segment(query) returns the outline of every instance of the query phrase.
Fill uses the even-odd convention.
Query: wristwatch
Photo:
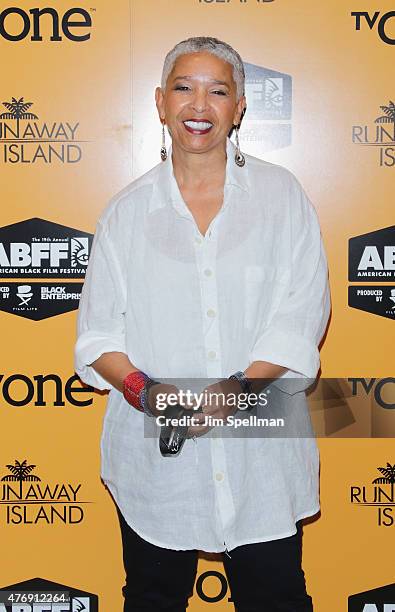
[[[151,387],[157,384],[161,384],[159,382],[152,379],[149,379],[141,390],[139,396],[141,406],[143,407],[144,413],[151,417],[155,416],[152,412],[149,406],[148,395],[148,393]]]
[[[237,372],[229,376],[229,379],[233,379],[238,381],[241,387],[243,393],[246,393],[248,396],[252,391],[252,384],[251,382],[245,374],[244,372],[240,371]],[[253,407],[254,406],[249,406],[244,410],[250,411]]]

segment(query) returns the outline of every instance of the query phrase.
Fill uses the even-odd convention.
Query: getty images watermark
[[[202,392],[194,392],[190,389],[185,390],[181,389],[176,393],[157,393],[156,398],[156,409],[164,411],[167,407],[180,405],[184,408],[191,410],[191,415],[187,414],[179,418],[167,417],[163,414],[155,417],[157,426],[181,426],[192,427],[198,425],[211,427],[230,426],[236,429],[240,427],[285,427],[285,420],[281,418],[258,417],[255,413],[242,417],[232,414],[219,418],[207,413],[201,416],[202,406],[219,407],[224,406],[235,411],[245,411],[257,406],[264,407],[268,405],[268,397],[270,390],[258,393],[242,393],[236,394],[231,392],[226,394],[222,392],[210,392],[206,390]]]
[[[155,379],[163,385],[152,396],[154,415],[144,417],[144,438],[154,438],[166,429],[181,428],[185,437],[204,436],[218,438],[283,438],[303,436],[310,437],[314,435],[311,426],[304,396],[292,397],[269,383],[265,378],[261,383],[254,381],[255,389],[250,393],[237,390],[237,385],[233,388],[226,385],[224,380],[211,378],[165,378]]]
[[[380,377],[310,378],[291,374],[272,381],[262,379],[262,386],[257,379],[256,393],[227,393],[221,386],[221,379],[169,378],[159,380],[162,384],[170,385],[169,392],[178,391],[173,395],[164,393],[157,396],[158,412],[165,412],[165,407],[172,403],[174,407],[173,413],[177,413],[177,403],[189,410],[185,424],[193,428],[203,416],[208,418],[200,424],[208,429],[203,436],[239,438],[311,438],[395,438],[395,376]],[[175,423],[166,423],[164,413],[152,418],[144,418],[144,437],[157,437],[159,429],[167,426],[174,427]]]

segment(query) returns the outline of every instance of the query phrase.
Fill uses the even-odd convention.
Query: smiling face
[[[178,57],[168,78],[165,93],[158,87],[155,92],[156,103],[160,118],[165,120],[172,138],[173,146],[180,146],[184,151],[202,153],[217,147],[224,149],[227,136],[232,126],[239,124],[242,111],[246,105],[245,95],[237,102],[236,87],[233,77],[233,66],[229,63],[208,52],[195,52],[182,55]]]

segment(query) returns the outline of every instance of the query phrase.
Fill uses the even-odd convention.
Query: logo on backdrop
[[[35,320],[40,320],[77,309],[82,289],[82,282],[53,282],[53,279],[82,279],[86,273],[93,236],[89,233],[38,218],[33,218],[0,228],[0,277],[14,279],[29,279],[29,282],[2,282],[0,288],[0,310]],[[39,278],[51,279],[52,282],[30,282]]]
[[[214,604],[224,600],[228,602],[234,602],[231,596],[227,597],[228,587],[228,582],[226,576],[221,572],[210,570],[202,573],[197,576],[195,587],[197,596],[206,603]],[[217,584],[213,587],[213,582],[217,582]],[[213,595],[212,591],[216,592]]]
[[[15,282],[0,286],[0,307],[3,311],[36,321],[41,320],[78,309],[83,283],[69,283],[65,284],[53,283],[46,283],[38,282],[31,285],[21,285]]]
[[[395,583],[393,583],[388,585],[352,595],[348,599],[348,612],[395,612]]]
[[[73,42],[83,42],[89,40],[91,36],[91,32],[92,20],[89,12],[83,8],[70,8],[60,15],[58,10],[52,7],[40,8],[32,8],[27,11],[19,7],[12,6],[4,9],[0,12],[0,37],[11,42],[17,42],[26,39],[36,42],[47,41],[61,41],[65,38]]]
[[[256,145],[256,152],[265,152],[289,146],[292,140],[292,128],[291,124],[292,108],[292,76],[249,63],[244,63],[245,73],[245,90],[248,103],[248,107],[240,129],[240,144],[245,143],[250,148]]]
[[[369,288],[362,286],[353,285],[348,287],[348,304],[350,307],[395,320],[395,285],[388,287],[369,285]]]
[[[375,30],[381,41],[389,45],[395,45],[395,32],[394,28],[395,24],[395,11],[391,11],[384,13],[377,11],[370,13],[366,11],[351,11],[351,16],[355,18],[355,30],[360,31],[367,28],[372,31]]]
[[[375,508],[376,524],[381,527],[389,527],[395,524],[395,517],[394,513],[395,505],[394,489],[395,481],[395,464],[391,464],[387,462],[386,466],[381,466],[377,468],[381,475],[375,478],[367,485],[354,485],[350,487],[350,503],[356,506],[363,506],[370,509]]]
[[[80,524],[84,519],[84,505],[91,502],[80,500],[82,483],[75,484],[65,483],[45,483],[36,471],[36,465],[28,464],[26,459],[22,461],[15,460],[13,464],[6,464],[8,473],[0,478],[1,488],[0,502],[1,522],[11,525],[41,525],[64,524],[71,525]]]
[[[392,388],[388,385],[394,385],[395,381],[395,377],[388,377],[379,379],[373,378],[368,379],[364,378],[350,378],[346,379],[352,384],[352,395],[353,397],[365,395],[369,396],[370,395],[375,404],[386,410],[391,410],[395,408],[395,404],[388,401]]]
[[[370,283],[377,281],[384,283],[395,282],[395,225],[385,228],[354,237],[349,240],[349,262],[348,279],[352,282],[366,282]],[[348,306],[391,319],[395,319],[395,285],[371,285],[367,286],[353,285],[348,287]]]
[[[93,402],[92,394],[94,391],[93,387],[83,384],[76,374],[64,379],[56,373],[39,374],[32,376],[28,376],[22,373],[15,373],[10,375],[0,373],[0,397],[2,402],[12,407],[17,407],[32,406],[43,407],[47,406],[54,407],[74,406],[79,408],[84,407],[91,406]],[[81,399],[81,394],[86,396],[87,392],[90,395],[85,399]]]
[[[25,101],[23,97],[13,97],[8,101],[3,101],[2,106],[7,110],[0,113],[0,143],[2,143],[0,161],[7,164],[34,164],[41,163],[46,165],[56,163],[70,164],[79,162],[82,158],[82,145],[83,141],[78,139],[79,122],[55,121],[41,121],[36,113],[31,112],[32,102]]]
[[[0,612],[30,612],[37,609],[53,612],[98,612],[98,596],[94,594],[69,586],[40,578],[33,579],[1,587],[0,590]]]
[[[352,128],[352,142],[357,145],[378,149],[378,159],[380,167],[391,167],[395,166],[395,106],[394,102],[390,100],[387,105],[380,106],[381,114],[375,118],[374,123],[367,125],[354,125]]]

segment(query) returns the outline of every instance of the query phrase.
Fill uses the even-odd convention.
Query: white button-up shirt
[[[173,173],[170,145],[167,158],[114,196],[98,221],[79,310],[75,368],[82,380],[99,389],[110,389],[101,440],[101,475],[129,525],[144,539],[156,545],[176,550],[197,549],[211,552],[230,551],[239,545],[286,537],[296,532],[295,522],[319,511],[318,481],[319,455],[314,436],[282,436],[261,430],[259,435],[215,435],[216,426],[203,436],[187,439],[179,456],[161,457],[157,435],[147,435],[147,431],[157,426],[154,420],[129,405],[120,393],[89,365],[105,352],[124,351],[134,365],[153,378],[164,382],[201,379],[204,387],[248,366],[257,359],[285,366],[289,370],[271,386],[272,417],[277,412],[310,424],[304,388],[316,377],[320,362],[317,348],[325,330],[330,309],[327,263],[316,212],[292,172],[247,154],[244,168],[234,164],[235,147],[228,137],[223,205],[203,236],[182,197]]]

